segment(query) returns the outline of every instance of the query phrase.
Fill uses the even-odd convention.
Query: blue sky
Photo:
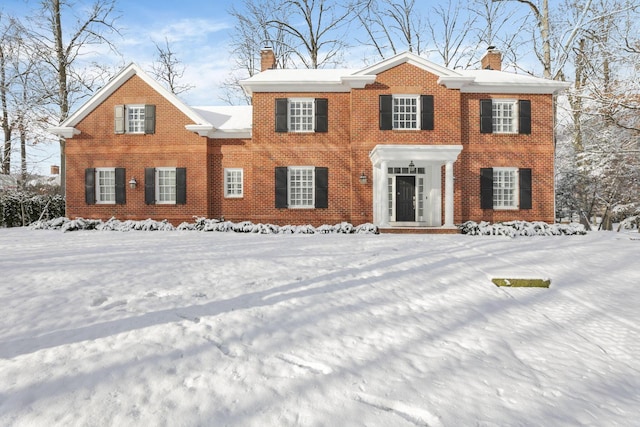
[[[87,58],[100,56],[101,63],[108,62],[116,69],[134,61],[145,70],[149,70],[156,51],[154,43],[164,45],[165,37],[170,43],[171,49],[186,67],[184,79],[197,87],[182,96],[189,104],[223,104],[215,93],[220,82],[226,78],[231,69],[229,61],[229,41],[234,23],[233,18],[226,12],[234,1],[224,0],[206,1],[194,0],[170,1],[166,0],[119,0],[117,4],[118,16],[117,25],[121,31],[121,36],[115,35],[110,38],[118,49],[120,56],[106,49],[93,52]],[[26,11],[38,6],[38,0],[5,0],[0,5],[0,11],[18,16],[24,16]],[[77,9],[93,4],[93,0],[71,0]]]
[[[185,0],[179,1],[157,0],[119,0],[117,7],[120,17],[116,22],[121,30],[121,36],[113,35],[112,40],[121,54],[117,55],[105,48],[90,53],[86,58],[99,57],[101,63],[109,63],[114,69],[118,69],[133,61],[149,72],[156,50],[154,42],[163,45],[166,37],[169,41],[172,50],[186,67],[183,82],[192,83],[196,87],[180,96],[190,105],[222,105],[219,95],[218,88],[231,71],[230,57],[228,45],[234,23],[233,18],[226,13],[233,2],[228,0]],[[51,165],[59,164],[59,145],[52,136],[52,143],[28,147],[30,170],[47,175]],[[5,0],[0,3],[0,12],[24,18],[26,12],[38,6],[38,0]],[[79,8],[91,5],[93,0],[71,0]],[[14,169],[18,167],[19,153],[15,152],[12,164]],[[81,105],[74,105],[71,111],[75,111]]]

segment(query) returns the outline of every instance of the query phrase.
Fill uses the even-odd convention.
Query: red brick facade
[[[416,157],[417,166],[435,169],[431,194],[425,189],[425,203],[439,202],[434,212],[439,212],[438,225],[445,224],[446,198],[445,162],[453,163],[453,222],[458,223],[468,220],[502,221],[516,219],[554,222],[554,132],[553,95],[549,93],[476,93],[449,88],[430,70],[406,61],[376,73],[374,82],[347,90],[302,92],[253,90],[251,136],[235,137],[202,136],[184,127],[194,124],[194,118],[172,98],[136,74],[126,79],[69,121],[64,130],[74,128],[75,134],[66,140],[67,212],[68,217],[168,220],[174,224],[192,220],[194,216],[279,224],[333,224],[345,221],[357,224],[392,220],[393,211],[386,212],[394,196],[386,188],[396,178],[379,165],[372,164],[371,153],[378,147],[416,147],[427,146],[437,154],[439,146],[461,147],[459,155],[447,160],[431,162],[429,157]],[[310,166],[328,169],[328,207],[300,209],[275,207],[276,167]],[[481,209],[480,169],[497,167],[526,168],[531,170],[531,209]],[[433,130],[380,130],[380,95],[403,95],[433,95]],[[275,132],[276,98],[321,98],[327,100],[327,132]],[[529,134],[480,133],[480,99],[530,100],[531,116]],[[132,177],[138,182],[135,190],[126,185],[126,203],[87,204],[85,175],[87,168],[125,168],[127,183]],[[145,169],[155,167],[186,168],[186,204],[157,204],[145,202]],[[155,104],[155,132],[151,134],[115,134],[114,129],[114,107],[132,104]],[[227,199],[224,190],[224,168],[243,169],[243,196]],[[412,153],[401,160],[381,163],[390,167],[407,165]],[[416,225],[431,225],[419,221],[416,213]],[[366,183],[359,182],[362,174],[368,179]]]

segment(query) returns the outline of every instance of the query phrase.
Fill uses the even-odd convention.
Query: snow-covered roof
[[[410,52],[405,52],[359,70],[349,69],[299,69],[295,70],[283,69],[271,69],[260,73],[240,82],[246,93],[250,95],[254,92],[307,92],[312,91],[347,92],[354,88],[360,88],[375,81],[376,75],[404,63],[409,63],[439,77],[438,83],[446,87],[468,93],[541,93],[554,94],[568,87],[569,83],[556,81],[501,71],[487,70],[452,70],[437,64]]]
[[[212,137],[226,138],[233,137],[241,138],[242,137],[251,137],[252,119],[252,106],[197,106],[191,108],[196,112],[215,128],[214,133]]]

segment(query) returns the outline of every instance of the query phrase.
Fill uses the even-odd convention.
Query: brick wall
[[[67,178],[67,215],[72,218],[78,217],[107,219],[113,216],[119,219],[166,219],[175,224],[192,220],[192,216],[210,216],[208,199],[210,191],[207,176],[207,139],[185,130],[184,125],[193,123],[180,111],[138,77],[133,76],[76,126],[82,133],[66,141]],[[126,205],[89,205],[85,204],[84,181],[85,168],[120,167],[126,168],[127,181],[133,177],[138,181],[137,189],[126,188]],[[144,199],[144,168],[163,167],[185,167],[187,172],[187,205],[146,205]],[[156,134],[114,134],[114,107],[119,104],[156,104]]]
[[[508,95],[464,94],[438,85],[436,76],[410,64],[402,64],[379,74],[375,83],[348,93],[253,93],[253,137],[249,139],[208,139],[186,130],[184,125],[192,123],[186,116],[135,75],[76,126],[82,133],[67,141],[67,212],[70,217],[137,219],[167,219],[176,224],[196,216],[279,224],[333,224],[344,221],[358,224],[373,221],[372,170],[369,153],[377,144],[463,144],[463,150],[454,166],[455,222],[474,220],[500,221],[514,219],[554,221],[553,170],[553,108],[551,95]],[[329,209],[279,209],[275,207],[275,167],[304,166],[329,167]],[[480,167],[505,167],[532,168],[533,209],[518,211],[480,210]],[[434,94],[434,129],[422,131],[379,131],[379,96],[383,94]],[[275,133],[275,99],[288,97],[328,98],[328,128],[327,133]],[[480,134],[479,99],[490,98],[530,99],[532,114],[531,135]],[[134,190],[127,188],[127,205],[86,205],[84,197],[84,170],[89,167],[125,167],[128,180],[135,176],[139,186]],[[144,200],[144,168],[162,166],[187,167],[187,205],[145,205]],[[119,104],[156,104],[156,133],[152,135],[114,134],[114,106]],[[224,198],[224,168],[243,168],[244,197],[240,198]],[[359,178],[363,171],[369,181],[361,185]]]

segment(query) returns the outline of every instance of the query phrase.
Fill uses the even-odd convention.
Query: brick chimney
[[[274,69],[276,66],[276,60],[274,52],[271,47],[265,47],[260,51],[261,61],[261,71],[265,71],[270,69]]]
[[[500,71],[502,63],[501,59],[501,52],[494,47],[496,46],[489,46],[485,54],[481,59],[481,65],[482,69],[496,70]]]

